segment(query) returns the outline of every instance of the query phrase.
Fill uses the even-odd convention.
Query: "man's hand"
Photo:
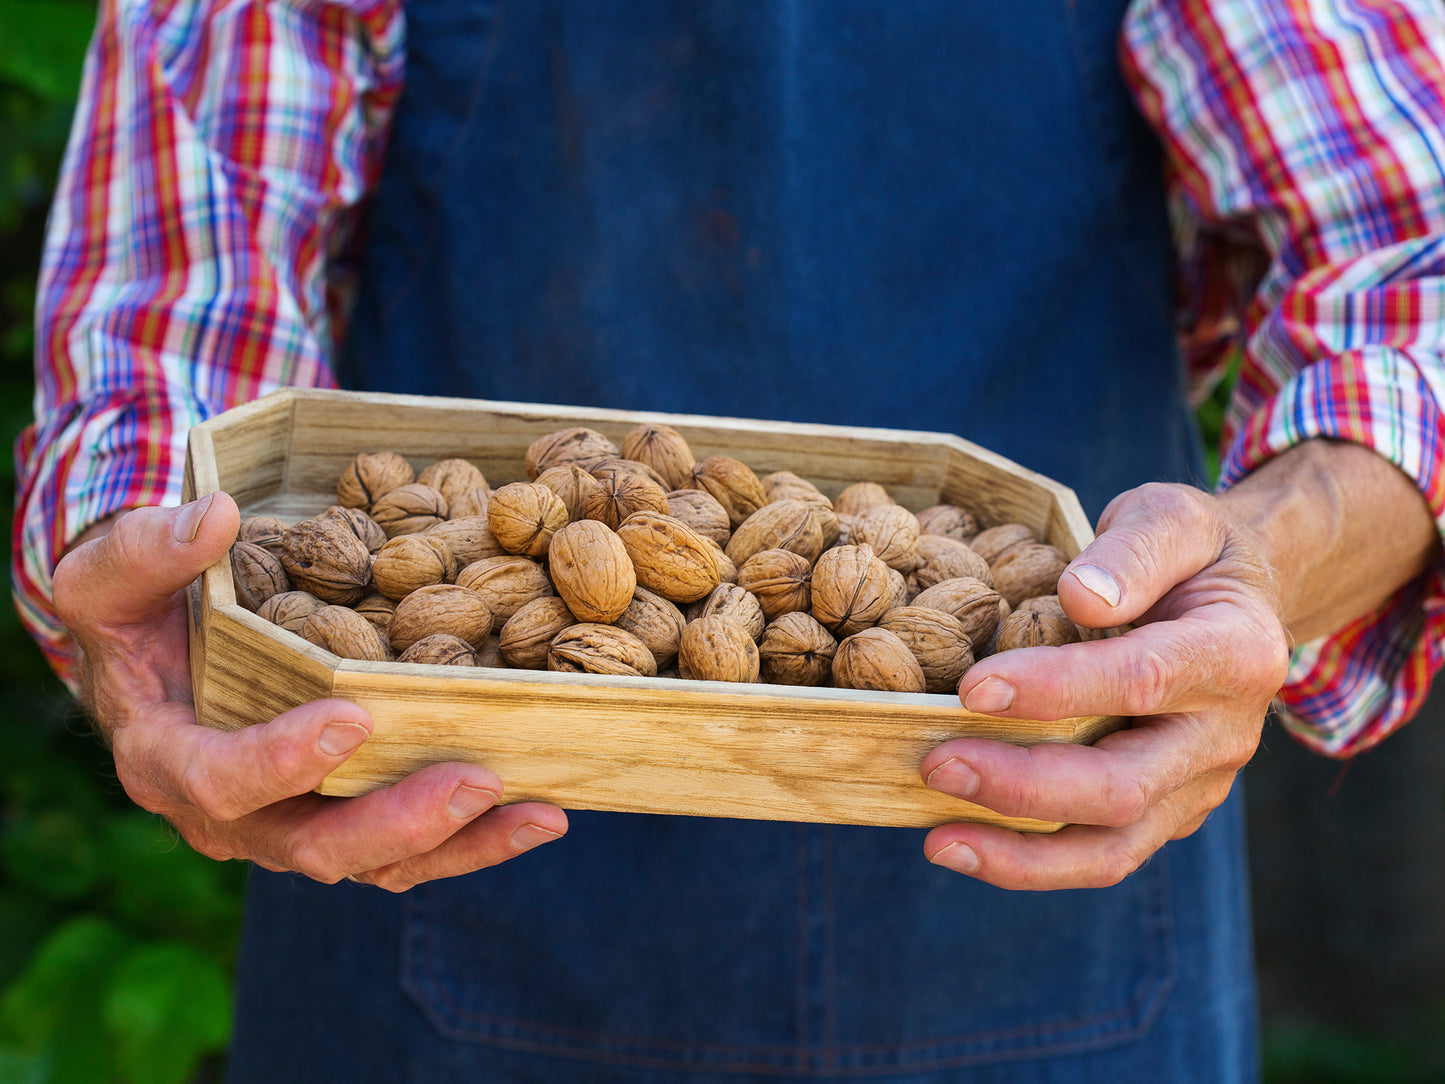
[[[1235,489],[1217,498],[1185,486],[1149,485],[1117,497],[1101,517],[1097,539],[1066,569],[1057,591],[1067,613],[1082,625],[1099,628],[1135,623],[1123,636],[1074,645],[1015,650],[985,659],[966,673],[959,695],[968,709],[1008,717],[1051,719],[1099,713],[1132,717],[1130,726],[1086,747],[1050,743],[1027,748],[968,738],[943,744],[924,759],[920,771],[931,787],[1005,814],[1068,823],[1053,835],[1026,835],[991,826],[952,824],[930,831],[923,848],[931,861],[1002,887],[1028,889],[1107,886],[1127,877],[1168,840],[1192,834],[1224,799],[1258,743],[1265,714],[1286,673],[1288,638],[1305,639],[1331,631],[1377,605],[1438,557],[1438,538],[1428,509],[1411,482],[1383,458],[1363,447],[1312,441],[1272,461]]]
[[[359,706],[338,699],[307,703],[268,722],[231,733],[197,725],[190,682],[184,589],[203,569],[225,555],[236,534],[240,516],[232,499],[217,493],[179,509],[141,508],[117,518],[109,531],[76,547],[59,563],[54,580],[56,606],[82,651],[82,697],[113,749],[119,778],[134,802],[169,819],[194,849],[216,859],[248,859],[270,870],[293,870],[329,884],[348,877],[394,890],[491,866],[565,833],[568,824],[562,810],[536,802],[499,806],[502,784],[492,772],[472,765],[444,764],[424,769],[391,786],[354,799],[334,799],[312,793],[315,787],[370,736],[371,719]]]

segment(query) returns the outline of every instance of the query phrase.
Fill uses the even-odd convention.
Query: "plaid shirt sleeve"
[[[282,385],[332,384],[331,355],[337,331],[337,254],[375,173],[402,73],[403,19],[399,0],[320,0],[310,3],[185,0],[103,0],[47,234],[37,308],[35,421],[17,441],[18,486],[12,577],[19,612],[59,674],[73,680],[71,647],[50,603],[51,571],[69,543],[90,525],[128,506],[178,503],[187,429],[195,422]]]
[[[1239,375],[1226,418],[1221,484],[1233,483],[1274,455],[1319,436],[1369,445],[1413,479],[1445,531],[1441,404],[1445,391],[1445,10],[1438,0],[1174,0],[1144,0],[1129,12],[1122,41],[1123,63],[1141,108],[1164,142],[1181,268],[1182,346],[1198,387],[1204,390],[1238,359]],[[1416,713],[1440,664],[1445,627],[1445,580],[1437,567],[1372,613],[1332,636],[1297,646],[1276,708],[1284,724],[1307,745],[1330,755],[1351,755],[1377,742]]]

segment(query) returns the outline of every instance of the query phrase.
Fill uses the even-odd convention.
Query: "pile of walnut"
[[[358,455],[338,482],[336,506],[290,527],[275,517],[246,518],[231,557],[237,596],[243,606],[336,655],[353,659],[523,668],[934,693],[954,692],[974,658],[1015,647],[1067,643],[1095,635],[1066,619],[1054,593],[1066,557],[1017,523],[981,530],[969,510],[946,504],[911,513],[870,481],[849,485],[832,501],[810,483],[787,471],[760,477],[736,458],[715,456],[696,461],[683,436],[666,426],[634,428],[620,445],[585,427],[562,430],[533,442],[524,459],[529,479],[492,490],[477,467],[459,458],[432,463],[417,475],[406,458],[391,452]]]

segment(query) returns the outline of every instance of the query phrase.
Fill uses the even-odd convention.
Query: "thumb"
[[[69,628],[143,623],[169,607],[174,594],[188,585],[208,566],[223,558],[236,537],[240,518],[236,503],[227,493],[214,492],[178,508],[142,507],[119,516],[107,533],[76,548],[58,564],[54,579],[55,604],[63,620]]]
[[[1098,537],[1067,566],[1057,586],[1061,604],[1072,619],[1089,628],[1109,628],[1139,619],[1175,586],[1198,574],[1219,559],[1225,540],[1221,521],[1210,496],[1189,486],[1154,483],[1127,492],[1112,501],[1100,518]]]

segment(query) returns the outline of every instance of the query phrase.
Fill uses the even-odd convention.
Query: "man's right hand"
[[[235,733],[211,729],[196,722],[190,676],[184,589],[203,569],[223,557],[236,536],[240,515],[231,497],[219,492],[180,508],[141,508],[119,516],[108,531],[74,548],[58,565],[54,579],[55,604],[82,652],[82,698],[113,750],[119,779],[134,802],[170,821],[196,851],[217,859],[247,859],[268,869],[295,871],[328,884],[348,877],[395,891],[494,865],[566,833],[564,811],[538,802],[499,806],[503,786],[494,773],[475,765],[441,764],[423,769],[392,785],[355,798],[329,798],[313,793],[316,786],[370,736],[372,721],[362,708],[345,700],[317,700]]]

